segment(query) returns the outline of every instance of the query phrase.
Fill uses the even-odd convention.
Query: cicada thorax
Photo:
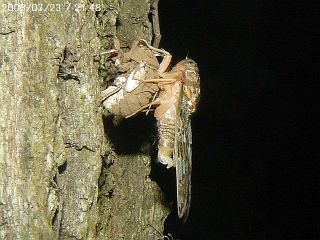
[[[155,116],[157,120],[159,138],[158,151],[158,161],[170,167],[175,166],[175,161],[172,157],[174,149],[175,135],[175,130],[177,118],[180,110],[181,101],[187,101],[186,107],[189,108],[184,110],[190,115],[195,111],[199,100],[200,89],[199,80],[199,74],[197,65],[192,59],[185,59],[177,64],[171,71],[163,75],[162,77],[176,80],[174,82],[161,86],[161,91],[159,97],[160,103],[155,112]]]

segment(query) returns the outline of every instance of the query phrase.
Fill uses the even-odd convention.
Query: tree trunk
[[[115,153],[103,122],[100,95],[104,75],[105,80],[110,74],[110,69],[101,70],[100,51],[111,48],[114,36],[118,37],[124,46],[129,46],[132,40],[142,38],[150,41],[152,27],[148,20],[150,2],[146,0],[131,0],[125,1],[69,1],[70,5],[62,1],[60,5],[51,5],[45,10],[50,1],[45,1],[42,6],[34,4],[32,9],[26,9],[32,1],[27,1],[25,10],[20,4],[20,11],[9,4],[2,5],[0,28],[0,113],[0,239],[155,239],[156,233],[153,227],[162,232],[164,221],[169,211],[162,203],[162,194],[157,184],[148,178],[150,171],[150,158],[148,154],[137,153],[128,155]]]

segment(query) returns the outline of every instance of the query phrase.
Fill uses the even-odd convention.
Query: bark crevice
[[[150,42],[152,30],[148,18],[150,7],[149,2],[145,0],[115,1],[95,1],[91,2],[72,1],[72,5],[79,4],[100,4],[99,11],[70,11],[32,12],[1,12],[0,37],[0,102],[3,107],[0,111],[0,239],[150,239],[149,223],[161,231],[168,209],[163,205],[161,189],[148,177],[150,173],[150,156],[143,151],[126,154],[115,154],[104,128],[100,98],[100,94],[105,82],[117,73],[112,71],[112,65],[99,53],[105,49],[110,49],[113,44],[113,39],[116,35],[125,46],[129,46],[134,39],[143,38]]]

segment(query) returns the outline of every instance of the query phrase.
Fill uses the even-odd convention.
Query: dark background
[[[161,47],[171,52],[176,62],[188,56],[198,63],[201,76],[201,99],[199,109],[193,119],[193,189],[190,215],[186,223],[182,224],[173,212],[166,222],[166,232],[181,240],[194,239],[212,239],[217,240],[240,239],[278,239],[303,240],[320,239],[318,233],[318,205],[319,199],[316,194],[318,189],[318,159],[312,154],[319,138],[314,130],[315,114],[311,109],[311,105],[316,102],[315,89],[318,84],[312,82],[311,72],[319,62],[319,56],[314,52],[317,44],[315,33],[317,28],[315,16],[319,14],[319,5],[314,1],[228,1],[224,0],[200,1],[180,1],[160,0],[159,12],[162,36]]]

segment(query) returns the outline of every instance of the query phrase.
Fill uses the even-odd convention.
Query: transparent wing
[[[173,159],[176,164],[177,205],[179,218],[182,218],[184,222],[187,219],[191,202],[191,183],[192,161],[192,132],[191,127],[190,112],[188,111],[187,100],[181,88],[177,113],[175,127],[175,139],[174,148]]]

